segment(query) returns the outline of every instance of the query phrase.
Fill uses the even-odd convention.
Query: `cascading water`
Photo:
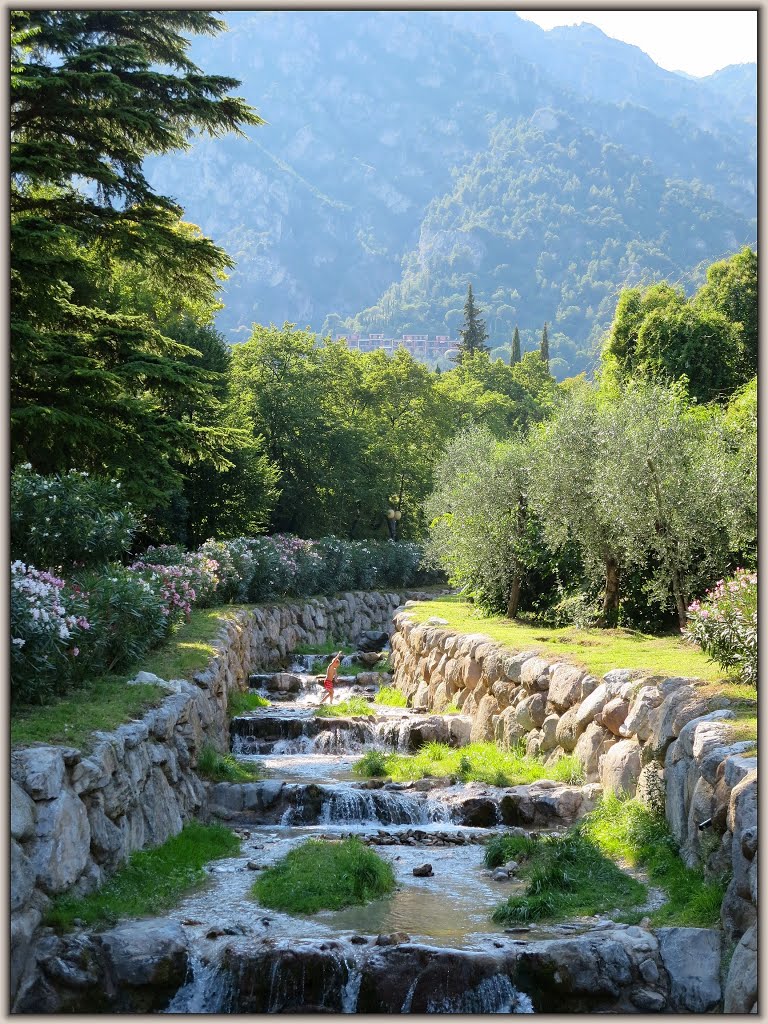
[[[323,803],[319,820],[320,824],[344,823],[367,824],[420,824],[451,821],[448,808],[437,802],[392,792],[358,790],[342,787],[329,793]]]
[[[230,1012],[229,1008],[233,998],[233,987],[231,975],[219,962],[205,962],[193,952],[190,956],[187,981],[177,992],[164,1012],[169,1014],[216,1013]]]
[[[484,979],[475,987],[456,997],[440,997],[429,1001],[427,1005],[427,1013],[485,1014],[515,1013],[534,1013],[533,1005],[529,997],[515,988],[505,974],[499,973],[491,977]]]

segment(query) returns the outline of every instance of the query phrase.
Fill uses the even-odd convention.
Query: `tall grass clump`
[[[364,697],[354,696],[346,700],[333,705],[325,704],[318,707],[315,711],[315,716],[324,718],[329,717],[370,716],[375,714],[375,710]]]
[[[238,761],[236,757],[230,753],[221,754],[207,743],[201,750],[197,761],[196,770],[199,775],[211,781],[218,782],[247,783],[257,780],[261,773],[260,766],[254,762],[245,763]]]
[[[408,708],[408,701],[405,694],[395,686],[381,686],[376,696],[376,702],[381,704],[386,708]]]
[[[259,876],[250,893],[262,906],[295,914],[308,914],[323,910],[338,910],[348,906],[366,903],[390,893],[395,888],[395,877],[391,865],[355,837],[340,842],[309,840],[292,850],[279,862]]]

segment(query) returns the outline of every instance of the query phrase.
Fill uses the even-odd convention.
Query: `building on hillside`
[[[370,333],[366,336],[352,332],[346,333],[340,332],[335,334],[335,341],[346,340],[349,346],[367,352],[379,349],[391,354],[399,347],[405,348],[414,358],[429,359],[438,359],[445,356],[449,349],[455,348],[458,344],[458,339],[453,339],[448,335],[436,335],[431,338],[428,334],[403,334],[400,338],[388,337],[383,333]]]

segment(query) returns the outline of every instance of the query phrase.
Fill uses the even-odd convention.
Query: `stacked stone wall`
[[[207,789],[194,770],[201,750],[207,743],[224,752],[229,744],[227,712],[229,694],[246,687],[249,673],[264,668],[279,667],[299,644],[322,644],[329,640],[355,640],[367,630],[390,630],[395,608],[411,594],[349,593],[241,611],[224,624],[215,643],[217,652],[205,669],[189,680],[164,681],[140,672],[135,682],[161,682],[171,691],[161,704],[137,720],[108,733],[96,733],[89,751],[57,746],[33,746],[11,754],[11,996],[18,990],[31,945],[51,899],[64,893],[84,895],[94,890],[136,850],[159,845],[180,831],[185,822],[205,811]]]
[[[757,758],[746,755],[753,742],[736,740],[733,711],[705,697],[694,679],[657,677],[617,668],[599,678],[572,664],[542,657],[538,651],[514,652],[482,634],[461,634],[435,618],[417,625],[406,606],[395,614],[395,630],[391,640],[395,684],[416,708],[439,711],[452,703],[472,719],[471,742],[494,741],[504,748],[524,744],[527,753],[554,761],[566,753],[576,756],[588,782],[600,783],[604,792],[636,796],[650,805],[663,803],[667,820],[687,866],[701,866],[710,877],[732,875],[721,910],[725,939],[737,943],[725,996],[726,1005],[748,1013],[754,1002],[748,978],[756,978],[757,864]]]

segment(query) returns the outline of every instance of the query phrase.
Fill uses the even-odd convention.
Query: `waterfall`
[[[190,953],[187,981],[174,995],[164,1013],[175,1014],[209,1013],[213,1014],[230,1012],[234,993],[232,976],[217,962],[203,962],[197,954]]]
[[[399,793],[353,789],[348,787],[330,789],[322,805],[319,823],[324,824],[343,822],[362,824],[423,824],[450,820],[449,810],[444,804]]]
[[[347,1014],[355,1013],[357,1009],[357,1003],[363,975],[359,965],[355,962],[349,963],[347,960],[348,977],[341,994],[341,1012]]]
[[[481,981],[473,988],[456,997],[445,997],[428,1001],[426,1013],[488,1014],[494,1013],[533,1013],[533,1006],[528,996],[514,988],[506,974],[498,973]],[[405,1008],[400,1012],[409,1012]],[[411,998],[413,993],[409,990]]]

